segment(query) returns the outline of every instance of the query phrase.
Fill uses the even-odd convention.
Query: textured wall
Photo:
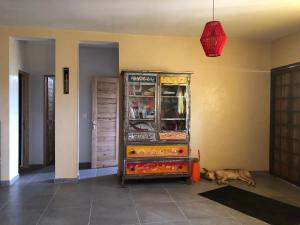
[[[204,56],[198,38],[188,37],[172,37],[114,34],[68,30],[27,28],[1,27],[0,32],[0,39],[1,49],[7,49],[9,36],[42,37],[56,39],[56,81],[56,178],[75,178],[78,174],[78,153],[79,147],[78,136],[79,132],[78,119],[78,92],[79,86],[78,79],[79,41],[110,41],[119,43],[119,51],[120,69],[147,69],[176,71],[181,70],[189,70],[195,72],[192,76],[192,121],[191,125],[192,133],[191,142],[194,155],[198,147],[201,151],[202,157],[202,165],[209,168],[242,167],[252,170],[268,170],[269,132],[270,74],[270,47],[268,43],[229,38],[222,57],[216,58],[208,58]],[[62,95],[62,67],[70,67],[70,95]],[[6,77],[8,73],[4,67],[1,71],[4,82],[0,82],[1,88],[7,89]],[[1,120],[6,121],[9,117],[7,111],[1,111]],[[0,65],[7,63],[5,57],[0,59]],[[7,98],[6,91],[0,100]],[[8,151],[6,146],[2,151]],[[8,138],[5,134],[2,139]]]
[[[271,62],[272,68],[283,66],[294,63],[296,63],[300,62],[300,43],[299,45],[300,37],[300,32],[294,34],[292,34],[272,42],[271,49]]]

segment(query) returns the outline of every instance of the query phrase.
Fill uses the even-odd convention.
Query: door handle
[[[94,119],[92,122],[93,130],[96,129],[96,121]]]

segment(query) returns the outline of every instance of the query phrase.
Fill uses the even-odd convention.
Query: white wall
[[[24,51],[25,71],[30,74],[29,83],[29,131],[30,129],[29,138],[29,164],[43,164],[44,150],[43,130],[44,100],[44,75],[54,75],[55,71],[55,48],[54,41],[46,40],[48,41],[26,41]]]
[[[18,176],[19,146],[19,79],[18,74],[19,76],[19,70],[24,70],[23,52],[24,54],[24,46],[22,42],[14,39],[10,37],[9,44],[10,44],[9,49],[9,58],[10,62],[9,67],[9,146],[10,144],[9,151],[9,180],[13,179],[14,177]]]
[[[95,76],[115,76],[119,74],[119,60],[118,47],[81,46],[79,50],[79,138],[79,162],[91,162],[91,143],[92,127],[91,123],[92,119],[92,92],[91,88],[92,78]]]

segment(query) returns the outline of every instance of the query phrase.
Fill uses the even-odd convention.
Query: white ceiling
[[[193,36],[200,36],[205,22],[212,19],[212,0],[0,0],[0,25],[32,26],[76,29],[109,32],[158,35]],[[221,20],[228,36],[235,37],[251,38],[265,40],[272,40],[300,30],[300,0],[215,0],[215,20]]]

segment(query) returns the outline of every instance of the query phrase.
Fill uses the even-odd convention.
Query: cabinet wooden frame
[[[120,162],[122,163],[119,168],[120,174],[122,178],[122,184],[124,184],[126,179],[135,179],[181,177],[190,178],[190,90],[191,72],[180,72],[142,71],[128,71],[130,70],[121,72],[123,83],[123,93],[124,97],[123,102],[123,121],[119,121],[122,123],[124,132],[120,134],[122,139],[122,144],[120,148]],[[164,82],[174,82],[165,85],[174,85],[174,87],[184,86],[185,94],[173,97],[184,97],[185,105],[182,106],[184,110],[183,116],[181,120],[185,121],[179,125],[176,123],[176,128],[181,131],[168,131],[175,134],[182,133],[186,135],[177,137],[185,137],[185,139],[167,139],[160,138],[161,126],[162,121],[161,116],[162,92],[160,78],[165,77]],[[152,162],[154,164],[159,164],[161,167],[165,162],[166,166],[171,161],[173,166],[177,163],[179,164],[183,162],[187,163],[188,168],[186,172],[180,171],[180,165],[178,172],[167,173],[133,174],[135,173],[126,174],[127,164],[139,163],[148,165]],[[185,155],[167,153],[166,155],[158,154],[158,156],[148,156],[142,157],[142,153],[140,157],[128,157],[127,152],[127,146],[138,146],[139,150],[140,151],[144,145],[146,150],[156,151],[165,146],[173,146],[187,146],[187,154]],[[149,104],[155,106],[149,110],[150,112],[154,109],[154,116],[152,119],[148,119],[147,115],[140,111],[140,106],[143,102],[142,98],[149,98],[152,96],[154,103],[149,102]],[[130,131],[130,126],[132,126],[134,120],[140,120],[152,126],[153,130],[149,129],[150,130],[145,129],[141,131]],[[138,111],[130,109],[129,104],[135,101],[138,102]],[[184,123],[185,129],[181,130],[178,128]],[[152,133],[155,135],[153,136],[142,135],[146,133]],[[131,133],[137,133],[137,136],[130,137]],[[180,78],[180,82],[176,84],[176,78]],[[154,95],[148,91],[151,90],[155,90]],[[141,107],[149,109],[148,105]],[[135,89],[134,85],[137,85],[137,93]],[[149,148],[151,146],[155,146],[153,149]],[[169,171],[166,169],[162,169],[162,171]],[[179,103],[179,98],[175,100]],[[163,152],[168,150],[160,150]],[[153,152],[151,154],[156,155]]]

